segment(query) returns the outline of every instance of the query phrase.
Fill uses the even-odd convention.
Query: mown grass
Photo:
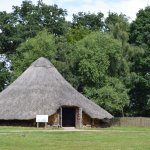
[[[104,129],[99,129],[96,131],[92,131],[88,130],[88,131],[83,130],[76,132],[77,131],[71,132],[66,132],[59,130],[61,131],[55,132],[51,132],[51,130],[40,129],[40,130],[35,128],[9,127],[0,127],[0,150],[150,150],[150,128],[143,128],[121,127],[116,127]],[[47,132],[42,132],[45,131]]]

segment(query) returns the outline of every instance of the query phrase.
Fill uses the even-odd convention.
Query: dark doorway
[[[62,110],[62,126],[65,127],[74,127],[75,125],[75,108],[73,107],[63,107]]]

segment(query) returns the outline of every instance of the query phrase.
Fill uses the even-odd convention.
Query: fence
[[[113,118],[111,121],[111,126],[127,126],[142,127],[150,127],[150,118],[146,117],[123,117],[121,118]]]

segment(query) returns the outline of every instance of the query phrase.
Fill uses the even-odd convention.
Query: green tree
[[[66,37],[64,36],[58,36],[60,37],[55,37],[56,54],[55,59],[53,62],[55,66],[67,81],[69,81],[76,89],[78,84],[78,79],[72,74],[72,70],[71,70],[73,65],[73,61],[71,56],[70,58],[71,52],[75,50],[75,45],[69,42],[68,41]]]
[[[40,32],[39,33],[35,38],[30,38],[26,40],[27,41],[23,43],[17,48],[16,53],[11,56],[12,64],[13,74],[13,78],[12,80],[16,79],[22,72],[26,70],[26,69],[32,62],[40,57],[45,57],[52,61],[53,63],[53,60],[55,57],[56,50],[54,37],[45,30]]]
[[[105,20],[105,27],[106,25],[105,29],[106,31],[112,33],[113,37],[116,39],[117,39],[121,40],[122,44],[122,46],[126,46],[124,45],[127,44],[129,33],[129,26],[128,17],[127,19],[126,15],[114,13],[109,12],[109,14],[107,18]]]
[[[24,25],[24,30],[31,32],[30,34],[35,31],[40,29],[43,28],[43,27],[48,29],[48,31],[56,35],[62,35],[65,29],[64,27],[63,29],[65,22],[66,24],[65,17],[67,14],[66,10],[61,9],[63,8],[58,8],[58,6],[56,5],[50,6],[52,5],[47,5],[42,2],[42,0],[39,0],[37,4],[37,5],[32,4],[32,1],[23,1],[21,7],[17,6],[15,6],[13,7],[14,11],[14,13],[13,13],[18,22],[22,25]],[[27,29],[29,30],[26,30]]]
[[[13,12],[11,13],[4,12],[0,12],[0,55],[3,54],[12,60],[14,64],[14,59],[16,64],[17,65],[13,64],[13,68],[17,71],[13,72],[16,74],[15,77],[17,76],[26,68],[27,64],[23,63],[20,61],[27,57],[26,63],[29,61],[28,64],[29,63],[34,60],[29,57],[33,57],[34,58],[31,51],[27,54],[23,53],[24,54],[19,53],[20,49],[19,45],[24,42],[26,43],[28,38],[30,38],[35,37],[38,33],[40,31],[46,28],[48,32],[53,34],[54,35],[59,35],[63,34],[67,30],[68,22],[65,21],[65,17],[67,14],[66,10],[64,10],[56,5],[51,6],[43,3],[42,0],[39,0],[37,4],[35,5],[29,0],[25,0],[24,2],[23,0],[21,6],[13,6]],[[1,67],[1,79],[4,83],[1,82],[1,86],[3,87],[5,83],[5,79],[6,79],[5,73],[2,73],[3,70],[7,70],[6,69],[3,64]],[[36,43],[32,38],[33,45],[29,43],[31,47]],[[10,57],[8,56],[12,55],[12,53],[14,58]],[[23,65],[19,67],[19,63]],[[43,50],[41,46],[41,51]],[[24,55],[29,55],[27,56],[22,56]],[[36,52],[34,55],[35,55],[36,58]],[[43,48],[45,48],[44,46],[43,44]],[[49,38],[48,35],[47,38]],[[23,45],[22,48],[23,50]],[[47,51],[45,54],[46,55]],[[18,65],[17,63],[18,60]]]
[[[136,16],[137,16],[135,21],[133,21],[132,25],[131,23],[130,32],[130,43],[131,43],[141,46],[145,46],[143,47],[147,46],[150,47],[150,21],[149,17],[150,19],[150,6],[149,6],[144,9],[139,10],[139,11]]]
[[[141,49],[142,55],[138,55],[138,57],[134,57],[133,60],[133,64],[131,70],[131,71],[135,72],[137,77],[133,84],[132,88],[130,92],[131,100],[131,104],[130,106],[134,113],[134,115],[141,116],[149,116],[150,114],[150,109],[148,108],[150,91],[150,81],[149,83],[150,75],[150,31],[150,8],[149,6],[144,9],[141,9],[137,14],[136,20],[131,24],[130,30],[130,34],[129,39],[130,43],[139,46]],[[144,49],[144,53],[143,51]]]
[[[92,99],[100,105],[109,110],[115,114],[119,116],[119,115],[124,114],[123,112],[124,107],[128,104],[129,101],[128,92],[123,82],[122,81],[122,76],[125,76],[127,72],[126,68],[121,68],[125,66],[119,65],[124,63],[122,61],[122,53],[121,49],[122,47],[121,42],[112,38],[109,34],[105,33],[96,32],[89,35],[84,38],[83,39],[76,43],[76,49],[74,49],[70,55],[70,57],[73,61],[72,72],[73,75],[77,76],[76,79],[78,79],[78,88],[77,88],[80,92],[84,92],[88,97]],[[105,94],[104,90],[108,88],[107,87],[111,90],[110,96],[111,98],[107,101],[105,97],[106,92]],[[106,105],[108,101],[109,105]],[[121,89],[118,91],[119,87]],[[113,103],[116,102],[115,104]]]
[[[86,28],[87,27],[80,26],[77,26],[73,27],[68,29],[68,30],[64,35],[68,42],[71,43],[77,43],[75,42],[79,41],[92,32],[92,31]]]
[[[60,35],[64,34],[65,30],[67,30],[68,23],[65,21],[65,17],[67,14],[66,10],[64,10],[56,5],[51,6],[49,5],[44,4],[42,1],[38,1],[37,5],[33,5],[31,1],[23,1],[21,5],[22,6],[13,6],[13,11],[12,13],[0,12],[0,31],[1,29],[0,37],[1,41],[0,42],[0,54],[5,53],[14,53],[19,44],[23,42],[28,38],[36,36],[37,33],[45,28],[51,33],[55,35]]]
[[[90,88],[89,87],[85,88],[85,92],[88,97],[92,99],[98,104],[102,107],[109,111],[111,113],[116,116],[124,116],[124,110],[125,106],[128,106],[129,102],[129,97],[127,93],[128,93],[128,91],[123,83],[118,79],[114,77],[107,77],[105,81],[105,86],[102,86],[104,87],[98,89],[94,87]]]
[[[0,43],[0,54],[2,54],[8,52],[10,53],[13,52],[14,48],[15,50],[17,46],[21,41],[21,39],[16,36],[17,29],[15,27],[15,20],[12,14],[11,13],[1,12],[0,13],[0,40],[1,38]]]
[[[9,84],[10,80],[10,73],[6,63],[6,60],[2,59],[5,57],[1,58],[0,56],[1,59],[0,64],[0,91],[1,91]]]
[[[97,14],[88,12],[89,13],[82,12],[77,13],[79,14],[73,14],[73,20],[72,22],[74,26],[82,26],[87,28],[91,30],[97,30],[101,31],[102,30],[104,26],[103,17],[104,17],[103,13],[99,12]]]

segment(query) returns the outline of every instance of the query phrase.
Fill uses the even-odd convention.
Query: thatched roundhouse
[[[44,114],[49,116],[48,121],[48,125],[54,125],[58,124],[61,126],[70,126],[81,127],[82,125],[86,126],[100,126],[102,121],[106,119],[111,119],[113,116],[105,110],[97,105],[74,89],[62,76],[52,64],[45,58],[42,57],[32,63],[30,67],[8,87],[0,93],[0,120],[6,121],[10,121],[17,120],[18,122],[25,121],[33,120],[35,122],[36,115],[42,115]]]

